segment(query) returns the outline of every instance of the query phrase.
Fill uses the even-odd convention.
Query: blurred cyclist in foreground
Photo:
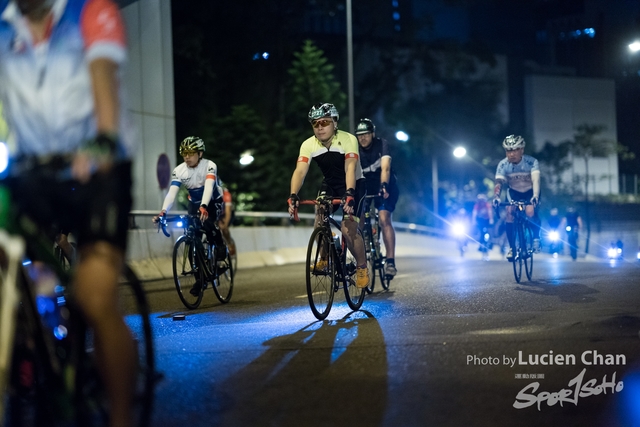
[[[0,91],[5,117],[14,139],[12,149],[11,193],[20,212],[44,226],[56,224],[73,232],[77,239],[78,257],[75,267],[73,289],[80,307],[94,333],[98,364],[108,393],[111,426],[126,427],[132,424],[132,400],[135,376],[135,351],[132,336],[119,310],[117,286],[126,250],[129,211],[131,207],[131,159],[136,138],[122,98],[123,86],[120,81],[121,67],[126,58],[124,26],[117,5],[110,0],[7,0],[0,2]]]

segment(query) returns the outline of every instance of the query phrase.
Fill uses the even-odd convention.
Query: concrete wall
[[[232,235],[237,245],[239,269],[244,269],[293,263],[301,263],[305,261],[308,242],[312,231],[312,227],[239,227],[232,229]],[[146,280],[168,279],[173,277],[171,256],[174,242],[182,233],[182,229],[174,229],[170,238],[154,230],[130,230],[127,259],[141,279]],[[459,256],[455,241],[447,240],[411,233],[397,233],[396,257],[419,256]]]
[[[174,97],[171,13],[171,2],[160,0],[140,0],[129,4],[121,10],[126,25],[129,50],[129,57],[124,79],[129,98],[128,103],[140,136],[140,142],[134,164],[134,209],[158,209],[164,196],[159,187],[156,171],[158,157],[165,152],[169,158],[171,168],[176,167],[176,147]]]
[[[615,84],[613,80],[603,79],[533,75],[525,77],[525,109],[528,134],[533,137],[532,146],[537,150],[541,149],[546,142],[559,143],[573,138],[576,127],[583,124],[604,125],[606,129],[601,136],[612,141],[617,141],[615,98]],[[589,161],[590,176],[594,179],[589,188],[590,194],[615,194],[619,193],[617,155],[613,154],[606,158],[594,158]],[[574,159],[571,170],[563,177],[564,182],[571,183],[574,176],[584,176],[585,168],[583,159]]]

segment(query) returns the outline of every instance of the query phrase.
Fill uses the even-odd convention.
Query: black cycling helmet
[[[371,120],[367,118],[362,118],[364,119],[361,119],[356,128],[355,134],[360,135],[368,133],[375,133],[375,126]]]
[[[201,138],[194,136],[189,136],[182,141],[180,145],[179,153],[182,157],[186,153],[192,153],[201,151],[204,152],[205,150],[205,146],[204,142]]]
[[[319,103],[312,106],[308,114],[308,119],[310,123],[321,118],[329,117],[333,118],[337,122],[339,119],[339,115],[338,111],[334,105],[329,103]]]

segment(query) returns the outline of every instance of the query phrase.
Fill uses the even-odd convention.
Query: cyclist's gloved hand
[[[119,138],[117,134],[113,134],[101,132],[94,138],[88,141],[82,146],[78,150],[72,162],[72,173],[73,177],[84,183],[88,182],[92,174],[98,171],[105,171],[109,169],[121,150],[119,142]]]
[[[493,207],[497,209],[500,205],[501,202],[499,197],[495,197],[492,202]]]
[[[155,223],[159,222],[160,218],[161,217],[166,216],[166,211],[164,210],[160,210],[162,211],[158,214],[160,215],[155,216],[152,218],[152,222]]]
[[[348,214],[352,214],[354,213],[355,201],[355,190],[352,188],[349,189],[348,188],[342,199],[343,211]]]
[[[538,197],[534,197],[536,196],[532,197],[530,201],[533,206],[536,207],[538,205],[539,201]]]
[[[294,193],[293,192],[287,200],[288,204],[288,211],[291,217],[294,215],[296,209],[298,208],[300,199],[298,195]]]
[[[200,216],[200,220],[204,222],[205,221],[208,219],[209,215],[208,211],[207,210],[207,205],[204,205],[204,204],[200,206],[199,210]]]
[[[389,196],[387,189],[388,184],[386,182],[382,182],[380,186],[379,195],[380,196],[381,196],[384,198],[388,198]]]

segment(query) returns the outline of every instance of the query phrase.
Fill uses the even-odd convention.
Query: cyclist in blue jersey
[[[344,216],[341,224],[343,236],[349,248],[356,258],[356,286],[363,289],[370,284],[363,238],[358,232],[358,223],[363,207],[362,201],[366,193],[365,182],[360,163],[357,137],[347,132],[338,130],[339,113],[332,103],[320,103],[313,106],[308,113],[308,118],[315,134],[304,141],[301,146],[295,170],[292,175],[290,187],[291,192],[288,202],[288,211],[291,216],[299,204],[299,191],[309,170],[311,160],[316,161],[324,176],[318,195],[325,195],[337,198],[342,197],[342,205]],[[320,265],[316,265],[315,269],[327,265],[327,260],[320,260]],[[320,216],[316,215],[316,226]]]
[[[181,184],[187,188],[189,195],[188,213],[199,215],[208,242],[215,244],[215,259],[225,259],[227,252],[227,248],[217,223],[222,211],[223,201],[222,194],[217,175],[217,165],[213,162],[202,157],[205,150],[205,143],[200,137],[191,136],[184,139],[180,144],[179,152],[185,161],[173,170],[170,188],[164,200],[160,214],[152,219],[154,223],[158,221],[160,216],[165,215],[173,205]],[[194,296],[199,294],[202,283],[196,281],[190,291]]]
[[[392,277],[398,273],[395,264],[395,249],[396,237],[392,222],[392,217],[399,195],[395,172],[391,166],[392,159],[388,147],[387,141],[375,136],[375,125],[370,119],[366,118],[360,120],[355,132],[360,146],[360,162],[366,181],[367,195],[381,195],[373,200],[374,206],[378,210],[383,239],[386,251],[385,274]],[[365,205],[365,211],[369,208]]]
[[[537,215],[536,208],[540,200],[540,172],[538,162],[534,157],[524,154],[525,141],[521,136],[509,135],[504,139],[502,144],[507,156],[499,163],[496,171],[493,203],[495,207],[499,206],[502,187],[506,184],[508,188],[507,196],[509,200],[530,202],[532,204],[525,207],[526,214],[529,220],[534,239],[533,244],[533,251],[540,252],[540,221]],[[513,248],[515,244],[513,207],[507,206],[506,231],[510,248],[506,256],[509,261],[513,260]]]

